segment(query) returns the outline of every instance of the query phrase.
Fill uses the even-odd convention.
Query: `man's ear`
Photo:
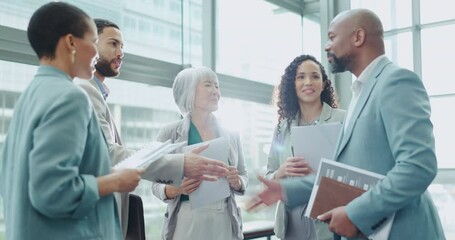
[[[366,33],[364,29],[363,28],[359,28],[355,30],[354,35],[354,46],[358,47],[362,46],[365,42],[366,38]]]

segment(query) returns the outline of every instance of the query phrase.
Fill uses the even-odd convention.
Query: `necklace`
[[[308,122],[301,118],[299,118],[298,122],[298,126],[305,126],[314,125],[318,124],[319,120],[318,119],[311,121]]]

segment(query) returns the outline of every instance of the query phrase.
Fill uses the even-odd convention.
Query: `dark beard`
[[[347,66],[350,62],[350,60],[351,60],[349,56],[341,57],[337,58],[334,54],[328,53],[327,55],[328,57],[332,57],[332,61],[329,66],[332,73],[341,73],[347,71],[348,71]]]
[[[119,75],[119,73],[114,71],[111,67],[111,62],[104,58],[99,58],[96,65],[95,64],[96,71],[105,77],[115,77]]]

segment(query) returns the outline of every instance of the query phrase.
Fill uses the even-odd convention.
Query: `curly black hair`
[[[274,98],[278,108],[278,117],[277,134],[280,133],[280,123],[284,120],[286,120],[289,128],[291,122],[299,110],[298,98],[296,94],[295,84],[297,68],[299,67],[301,63],[308,60],[312,61],[318,65],[322,74],[323,82],[325,85],[320,97],[322,102],[326,103],[333,108],[337,108],[338,107],[335,96],[335,92],[322,64],[313,56],[304,54],[297,57],[286,67],[284,75],[282,75],[280,84],[275,89],[274,93],[275,97]]]

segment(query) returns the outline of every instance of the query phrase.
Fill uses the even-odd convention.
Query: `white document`
[[[360,188],[366,191],[370,189],[382,179],[386,176],[379,174],[335,161],[323,158],[321,159],[319,168],[310,198],[305,213],[305,217],[310,217],[310,213],[313,207],[316,196],[322,176],[327,177],[352,186]],[[368,239],[373,240],[387,240],[390,233],[395,213],[393,213],[374,233],[368,236]]]
[[[186,142],[173,143],[169,140],[163,143],[155,141],[150,143],[128,157],[114,166],[113,168],[117,170],[118,169],[133,168],[142,168],[147,169],[150,164],[154,161],[159,159],[165,155],[186,144]]]
[[[368,236],[368,239],[371,240],[388,240],[389,238],[390,233],[392,225],[395,215],[395,213],[393,213],[375,232]]]
[[[224,199],[230,196],[230,189],[229,184],[226,178],[220,178],[216,181],[202,181],[198,189],[197,189],[189,195],[189,199],[192,209],[198,208]],[[209,145],[207,149],[201,153],[201,155],[212,159],[221,161],[228,165],[229,146],[226,138],[222,137],[223,138],[217,138],[209,141],[184,147],[182,152],[187,152],[195,148],[208,143]]]
[[[332,159],[335,151],[336,144],[342,128],[342,124],[339,122],[335,123],[321,124],[305,126],[291,127],[291,142],[294,156],[304,157],[314,171],[317,172],[321,158],[325,158]]]

